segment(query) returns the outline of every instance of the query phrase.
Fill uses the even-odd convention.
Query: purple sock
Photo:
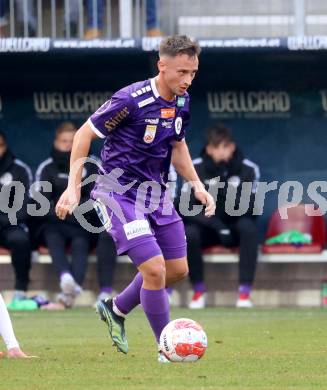
[[[140,291],[142,286],[143,280],[141,273],[139,272],[135,277],[131,283],[117,296],[114,300],[117,307],[122,313],[127,314],[138,305],[140,304]]]
[[[199,292],[204,293],[206,290],[204,282],[196,282],[198,283],[194,283],[193,286],[194,292]]]
[[[251,292],[251,285],[249,284],[240,284],[239,287],[239,294],[245,295],[249,296]]]
[[[166,287],[166,291],[169,296],[173,293],[173,289],[170,287]]]
[[[108,286],[104,287],[101,287],[100,292],[101,293],[103,293],[112,294],[113,290],[112,287]]]
[[[167,293],[165,288],[158,290],[150,290],[142,288],[140,293],[141,301],[142,306],[145,313],[151,326],[156,338],[157,342],[159,342],[160,336],[163,329],[169,322],[169,302]]]

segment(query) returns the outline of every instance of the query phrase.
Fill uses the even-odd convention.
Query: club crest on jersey
[[[155,125],[147,125],[145,131],[143,139],[144,142],[148,144],[152,143],[154,139],[156,134],[157,126]]]
[[[107,101],[99,107],[95,113],[95,115],[99,115],[103,114],[106,110],[110,108],[111,104],[111,99]]]
[[[173,108],[162,108],[161,111],[161,118],[165,119],[174,118],[175,116],[175,107],[171,107]]]
[[[177,117],[175,121],[175,131],[178,136],[181,132],[182,128],[182,119],[181,117]]]

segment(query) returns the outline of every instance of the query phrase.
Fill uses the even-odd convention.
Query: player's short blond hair
[[[63,122],[56,128],[55,135],[55,139],[63,133],[69,132],[74,133],[77,131],[76,127],[72,122],[66,121],[67,122]]]
[[[159,49],[159,57],[163,56],[168,55],[166,56],[174,57],[181,54],[185,54],[191,57],[199,56],[201,51],[200,47],[197,42],[193,41],[188,36],[184,35],[173,35],[165,38],[161,41]]]

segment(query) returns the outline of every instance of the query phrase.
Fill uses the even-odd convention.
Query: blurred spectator
[[[0,244],[11,251],[12,264],[14,268],[16,281],[15,282],[15,291],[13,301],[24,299],[28,287],[29,279],[29,273],[31,265],[31,247],[28,228],[26,224],[28,219],[27,210],[27,205],[29,201],[29,191],[32,179],[32,174],[30,168],[24,163],[16,158],[8,148],[6,138],[4,134],[0,131],[0,190],[3,191],[2,196],[5,194],[4,190],[11,187],[9,199],[9,205],[5,195],[1,200],[2,205],[1,210],[7,207],[11,208],[15,199],[17,199],[17,192],[12,185],[16,180],[24,185],[23,204],[21,208],[16,214],[17,220],[17,224],[12,224],[7,213],[0,210]]]
[[[112,287],[116,266],[116,261],[117,255],[115,245],[113,240],[111,236],[105,231],[99,234],[99,236],[96,250],[97,256],[97,272],[100,292],[97,298],[97,301],[112,297],[113,290]]]
[[[6,14],[7,8],[7,1],[9,0],[0,0],[0,38],[5,36],[5,28],[7,24]]]
[[[41,163],[38,168],[36,174],[36,181],[46,181],[52,183],[52,192],[45,192],[39,184],[37,190],[50,201],[50,210],[42,227],[42,232],[44,240],[49,250],[54,265],[60,277],[60,284],[61,292],[58,299],[65,307],[72,307],[76,296],[80,294],[87,269],[88,257],[90,246],[90,233],[82,227],[76,219],[74,215],[70,215],[63,221],[58,219],[55,213],[55,206],[60,196],[67,186],[69,169],[69,163],[72,144],[76,129],[72,123],[68,122],[63,122],[56,130],[53,149],[49,158]],[[90,183],[81,187],[81,204],[89,199],[90,192],[94,183]],[[82,175],[83,178],[97,172],[97,168],[95,164],[85,163]],[[68,247],[71,252],[71,263],[69,262],[66,251]]]
[[[159,23],[157,15],[157,9],[158,1],[156,0],[146,0],[146,20],[147,36],[151,37],[155,37],[163,35],[162,34],[161,30],[159,28]]]
[[[85,0],[86,5],[87,17],[87,26],[84,38],[87,39],[95,39],[101,37],[104,24],[104,9],[105,5],[104,0]],[[80,15],[79,8],[79,0],[70,0],[69,7],[69,17],[71,32],[71,36],[77,36],[79,16]]]
[[[219,177],[220,182],[225,184],[224,188],[219,188],[218,192],[215,217],[207,218],[202,214],[191,217],[183,217],[186,232],[188,247],[189,275],[194,291],[193,298],[189,305],[192,310],[205,307],[206,299],[204,277],[204,267],[201,249],[215,245],[221,245],[227,247],[234,247],[239,246],[240,251],[239,268],[239,294],[236,307],[253,307],[250,298],[250,293],[254,278],[257,259],[258,243],[257,229],[253,215],[253,205],[259,173],[258,166],[244,157],[242,152],[236,145],[229,129],[222,125],[217,125],[209,128],[207,132],[207,143],[200,158],[194,161],[195,168],[202,182],[207,185],[210,179]],[[226,211],[226,206],[229,201],[227,197],[227,189],[230,185],[236,189],[235,207],[237,210],[241,197],[241,187],[244,182],[252,182],[252,190],[249,208],[246,214],[239,217],[229,215]],[[195,198],[191,196],[191,204],[195,204]]]
[[[35,37],[37,29],[36,8],[36,0],[15,0],[16,9],[15,14],[17,15],[18,25],[18,36],[25,36],[25,24],[26,22],[27,34],[28,37]]]
[[[86,0],[87,20],[87,27],[84,38],[87,39],[95,39],[101,37],[103,34],[104,22],[105,4],[104,0]],[[146,0],[146,21],[147,35],[151,37],[160,36],[162,35],[158,25],[157,10],[157,0]],[[69,9],[70,15],[70,20],[72,35],[76,35],[79,15],[79,0],[71,0]]]

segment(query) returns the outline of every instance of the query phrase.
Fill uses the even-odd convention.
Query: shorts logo
[[[177,117],[175,121],[175,130],[177,135],[179,135],[181,133],[182,127],[182,119],[181,117]]]
[[[151,234],[151,232],[149,224],[147,220],[137,220],[133,221],[123,225],[124,230],[127,238],[129,240],[143,235],[147,235]]]
[[[148,144],[152,143],[154,139],[156,134],[157,126],[155,125],[147,125],[145,131],[143,139],[144,142]]]
[[[161,111],[161,118],[167,119],[172,118],[176,117],[175,116],[175,107],[171,108],[162,108]]]
[[[112,227],[111,219],[108,214],[106,207],[98,198],[94,203],[93,206],[98,215],[99,218],[103,226],[105,227],[106,231],[110,231]]]

